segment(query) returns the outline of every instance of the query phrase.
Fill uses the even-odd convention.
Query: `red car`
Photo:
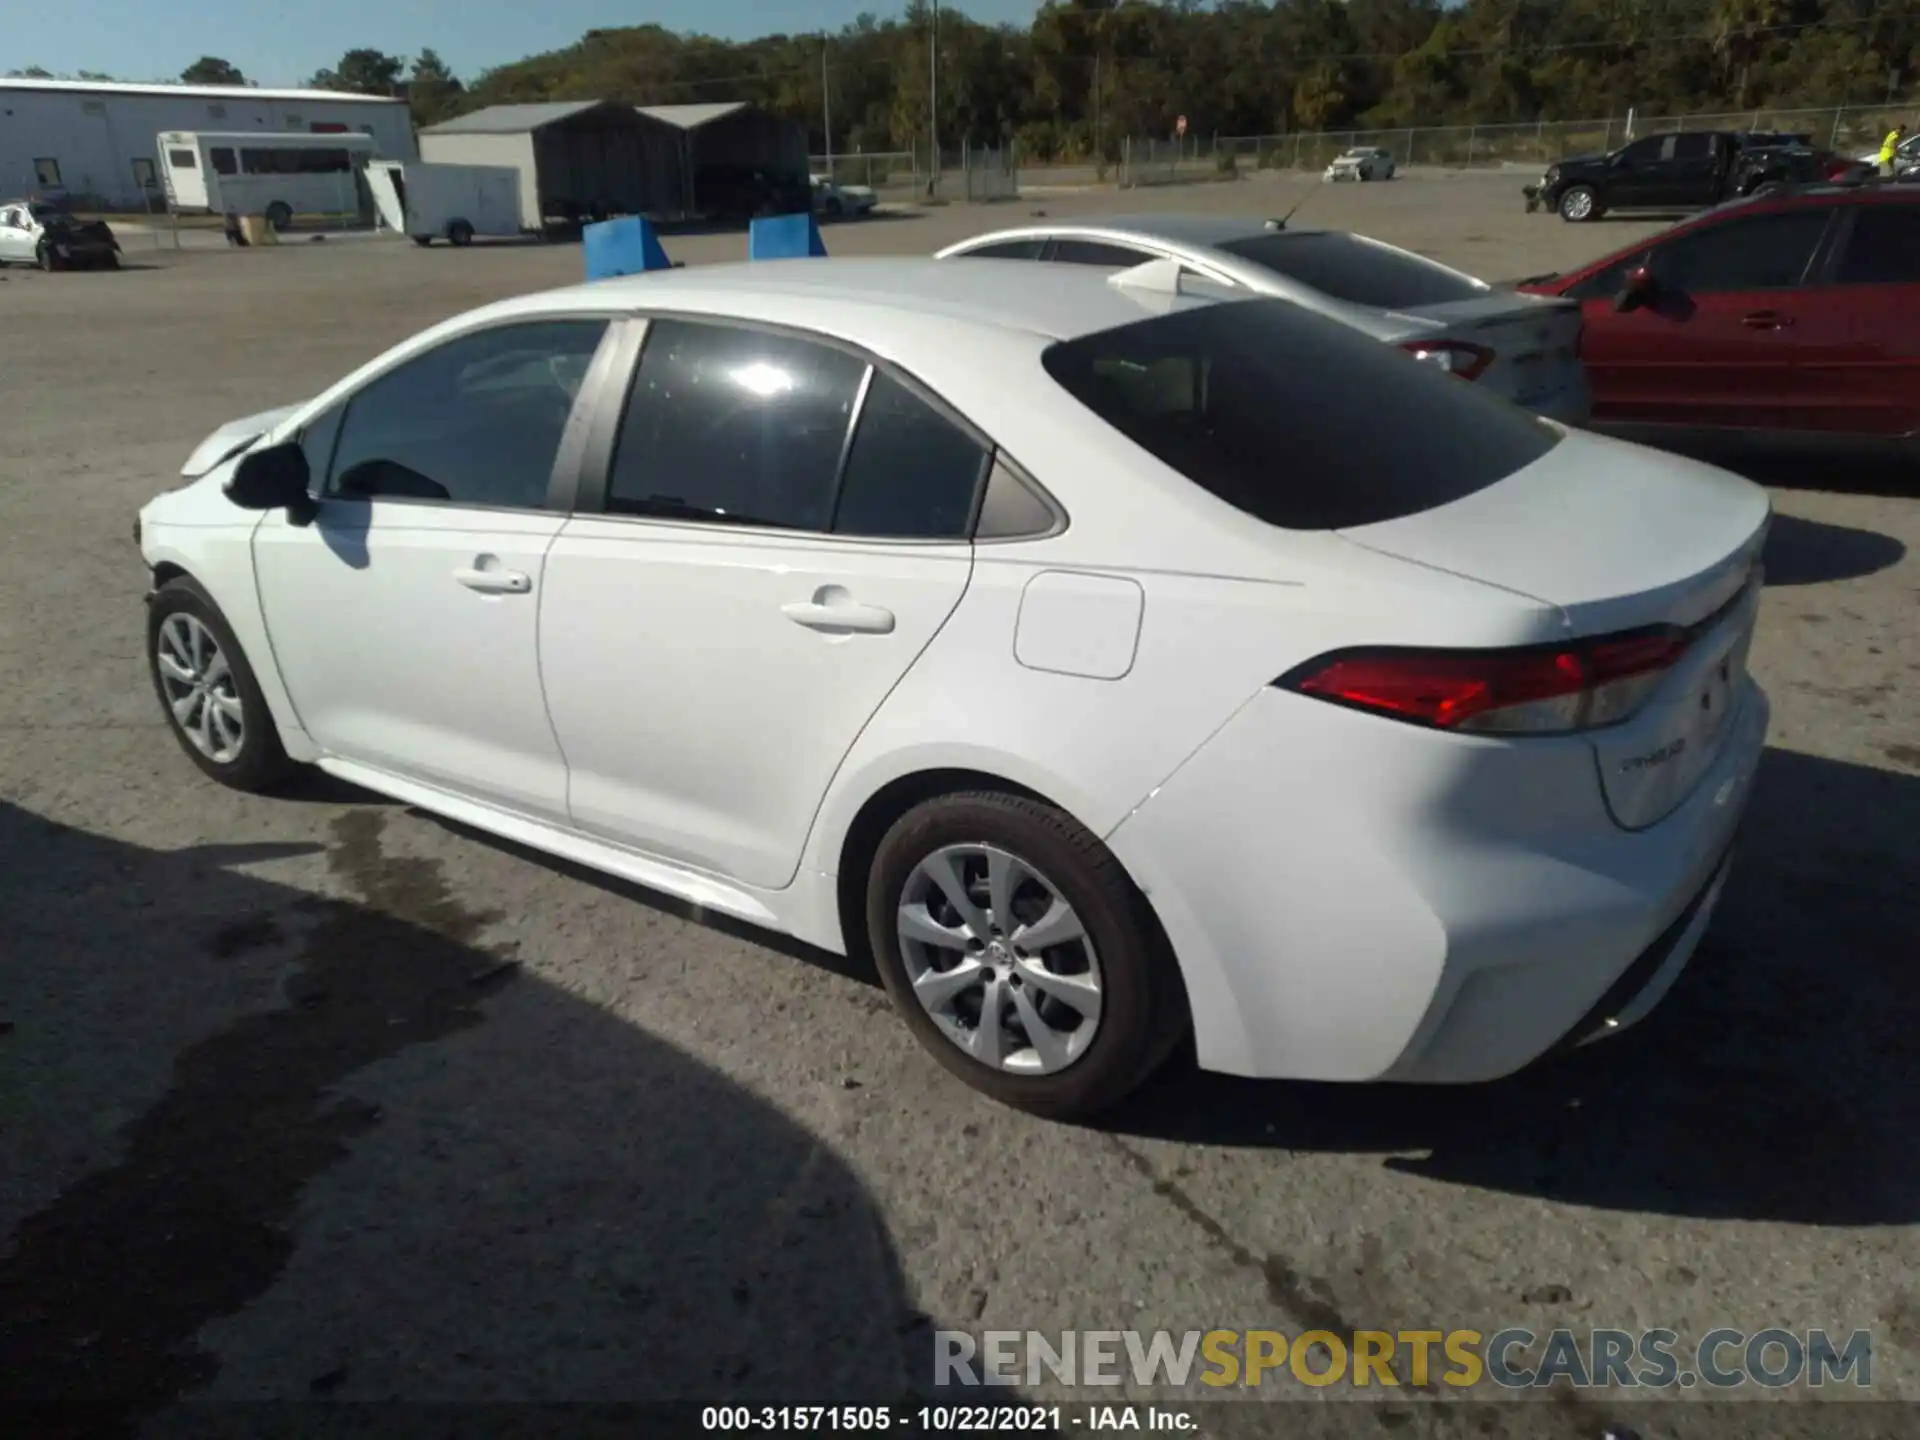
[[[1920,186],[1824,185],[1732,202],[1572,272],[1521,283],[1520,290],[1580,299],[1585,323],[1581,354],[1590,376],[1594,426],[1644,440],[1676,439],[1705,432],[1745,432],[1762,437],[1896,441],[1920,437]]]

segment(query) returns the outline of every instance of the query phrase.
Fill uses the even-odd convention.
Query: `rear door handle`
[[[530,592],[532,585],[531,578],[523,572],[499,569],[461,568],[453,572],[454,580],[467,588],[483,594],[522,594]]]
[[[806,628],[828,633],[890,634],[895,626],[895,615],[885,608],[856,603],[842,587],[827,586],[819,589],[810,601],[791,602],[782,606],[782,613],[793,622]]]
[[[1740,322],[1747,328],[1766,330],[1785,328],[1793,324],[1792,318],[1770,310],[1764,310],[1745,315]]]

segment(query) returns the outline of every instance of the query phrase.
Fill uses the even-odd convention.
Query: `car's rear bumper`
[[[1687,961],[1705,928],[1763,745],[1770,711],[1764,693],[1749,683],[1738,719],[1691,796],[1655,827],[1628,833],[1608,818],[1590,744],[1576,737],[1497,741],[1442,734],[1276,691],[1257,697],[1108,838],[1159,914],[1187,981],[1201,1065],[1234,1074],[1274,1078],[1468,1083],[1506,1076],[1556,1047],[1623,1028],[1649,1011]]]

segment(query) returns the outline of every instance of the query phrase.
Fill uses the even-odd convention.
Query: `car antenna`
[[[1317,191],[1310,191],[1304,196],[1282,217],[1268,219],[1265,223],[1265,228],[1270,231],[1278,232],[1286,229],[1288,223]]]

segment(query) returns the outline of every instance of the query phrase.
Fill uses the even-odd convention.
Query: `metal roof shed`
[[[418,135],[422,158],[429,162],[509,166],[519,170],[523,226],[537,231],[554,222],[575,223],[597,211],[669,217],[684,211],[688,179],[680,132],[613,101],[585,101],[491,106],[424,129]]]
[[[745,101],[639,107],[641,115],[684,134],[686,162],[691,180],[692,209],[704,213],[748,216],[778,208],[809,208],[807,136],[804,128]]]

